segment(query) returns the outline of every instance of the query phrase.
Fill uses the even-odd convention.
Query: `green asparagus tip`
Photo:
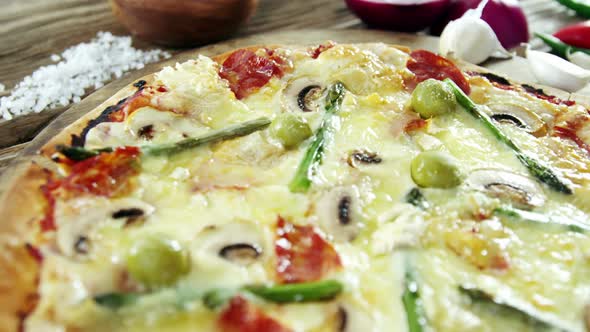
[[[326,280],[324,281],[310,282],[304,283],[279,285],[275,286],[247,286],[242,289],[266,300],[278,303],[303,302],[325,301],[333,299],[342,292],[343,286],[339,281],[333,280]]]

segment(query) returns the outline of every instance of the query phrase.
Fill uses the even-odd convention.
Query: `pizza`
[[[587,331],[586,307],[590,301],[590,113],[583,102],[530,85],[521,84],[475,66],[444,58],[430,52],[383,44],[338,44],[330,42],[314,46],[265,46],[244,48],[211,58],[203,56],[172,66],[134,82],[54,137],[16,179],[0,205],[0,269],[0,323],[5,331],[227,331],[231,332],[334,331]]]

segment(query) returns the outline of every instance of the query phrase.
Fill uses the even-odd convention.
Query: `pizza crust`
[[[27,167],[8,190],[0,205],[0,214],[3,220],[0,224],[0,325],[8,331],[17,331],[22,316],[32,309],[36,296],[39,273],[39,265],[26,249],[26,242],[34,232],[33,224],[44,211],[43,197],[40,188],[45,180],[45,170],[34,162]]]
[[[31,163],[21,172],[13,177],[13,182],[0,201],[0,214],[3,222],[0,222],[0,292],[0,325],[3,331],[18,331],[22,317],[36,296],[37,286],[40,270],[38,264],[25,247],[27,239],[36,231],[33,223],[43,216],[45,204],[39,187],[44,183],[45,175],[44,168],[37,163]],[[89,121],[98,117],[107,107],[117,104],[120,100],[132,96],[138,89],[131,84],[122,89],[88,113],[67,127],[43,146],[40,150],[40,156],[50,159],[55,152],[58,145],[71,145],[72,135],[77,135],[87,126]],[[575,95],[553,88],[536,85],[532,85],[562,99],[574,99],[587,107],[590,105],[590,97]],[[454,61],[462,71],[473,70],[480,72],[493,72],[485,68],[461,61]],[[233,50],[211,58],[216,62],[220,64],[237,50]],[[261,48],[274,49],[286,46],[276,45],[262,45],[240,48],[255,51]],[[155,73],[143,77],[135,81],[145,80],[147,85],[153,83],[155,79]],[[390,45],[399,49],[404,52],[409,53],[410,49],[404,46]],[[510,80],[514,84],[520,83]]]

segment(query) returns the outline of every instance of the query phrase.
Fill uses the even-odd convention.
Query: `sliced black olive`
[[[346,225],[350,224],[351,220],[351,210],[350,212],[351,204],[351,197],[349,196],[345,196],[340,199],[340,200],[338,204],[338,217],[340,224],[345,225]]]
[[[347,163],[352,167],[356,167],[357,162],[365,164],[378,164],[382,162],[382,158],[376,153],[365,150],[355,150],[348,156]]]
[[[79,236],[76,241],[74,245],[74,249],[77,253],[82,254],[87,254],[89,250],[89,239],[85,236]]]
[[[117,211],[112,214],[112,218],[115,219],[126,218],[130,218],[143,216],[144,213],[142,209],[136,208],[130,208],[126,209],[122,209]]]
[[[310,85],[305,87],[298,93],[297,100],[297,104],[302,111],[306,112],[310,112],[316,107],[311,106],[312,102],[317,99],[321,93],[321,86],[317,85]]]
[[[225,246],[219,251],[219,255],[224,258],[235,263],[242,265],[249,265],[259,257],[262,253],[261,248],[257,245],[250,244],[246,243],[236,243]]]

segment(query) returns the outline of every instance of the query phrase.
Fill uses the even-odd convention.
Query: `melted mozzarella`
[[[533,329],[508,316],[498,317],[482,308],[471,306],[458,291],[458,285],[470,284],[516,299],[519,303],[574,331],[583,331],[583,309],[590,296],[589,272],[590,240],[586,235],[491,216],[485,221],[473,219],[482,211],[490,211],[500,204],[499,200],[461,186],[455,189],[422,189],[433,208],[425,212],[404,202],[405,194],[416,186],[410,177],[410,162],[421,150],[445,151],[459,160],[463,175],[481,168],[496,168],[528,174],[511,151],[495,139],[485,128],[462,109],[427,121],[429,125],[411,135],[404,133],[404,125],[416,118],[409,107],[410,93],[401,88],[408,54],[380,43],[357,46],[336,45],[313,60],[300,49],[285,53],[293,63],[293,70],[281,78],[274,78],[256,93],[239,102],[217,73],[219,66],[206,56],[162,70],[155,78],[171,91],[155,101],[156,106],[173,112],[146,107],[136,111],[123,123],[102,123],[88,133],[87,148],[171,142],[260,115],[272,116],[284,112],[294,112],[285,104],[285,91],[292,81],[303,78],[327,86],[341,80],[349,90],[326,145],[324,158],[308,194],[290,193],[288,186],[311,140],[292,150],[284,150],[266,130],[240,138],[195,149],[170,158],[144,157],[137,187],[126,199],[152,207],[142,224],[126,228],[103,212],[60,213],[58,223],[75,225],[58,233],[60,247],[68,248],[81,228],[90,231],[97,247],[86,261],[75,261],[56,255],[44,267],[41,304],[28,322],[30,330],[59,330],[60,323],[97,331],[197,331],[215,331],[218,314],[204,307],[199,300],[189,300],[178,308],[178,295],[220,287],[235,287],[256,283],[274,283],[274,255],[275,224],[279,215],[303,224],[314,224],[335,247],[345,268],[328,276],[342,281],[346,289],[336,300],[324,303],[278,305],[255,301],[265,312],[295,331],[337,331],[339,307],[348,313],[347,331],[407,331],[405,310],[402,303],[405,250],[412,247],[428,321],[435,331],[524,331]],[[192,270],[172,288],[147,297],[115,313],[94,304],[88,297],[122,288],[118,279],[124,269],[124,259],[130,240],[152,234],[165,234],[178,240],[191,251]],[[572,146],[554,139],[540,139],[508,126],[504,130],[527,151],[560,170],[576,185],[573,199],[544,189],[549,201],[536,212],[587,221],[590,208],[587,160],[576,154]],[[237,232],[223,238],[231,242],[259,238],[264,253],[259,260],[245,267],[216,256],[214,244],[200,241],[211,225],[230,225],[237,222],[255,230],[255,235]],[[550,122],[563,110],[533,98],[493,88],[485,81],[474,82],[472,95],[476,102],[511,101],[535,110]],[[477,263],[495,250],[506,256],[510,267],[505,271],[477,268]],[[340,227],[337,218],[338,201],[343,194],[350,195],[352,227]],[[383,161],[351,167],[346,160],[356,150],[374,151]],[[316,131],[322,121],[322,111],[301,114]],[[153,124],[153,137],[149,141],[138,135],[140,129]],[[77,199],[88,206],[103,206],[97,198],[85,197]]]

